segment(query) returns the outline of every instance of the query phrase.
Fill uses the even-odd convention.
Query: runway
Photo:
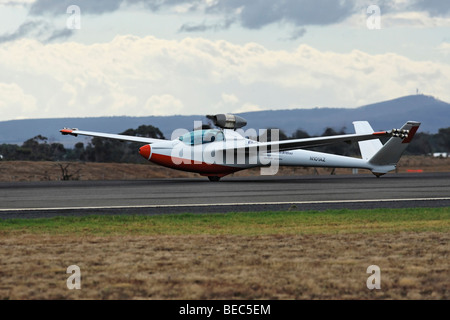
[[[371,175],[301,176],[278,176],[226,177],[216,184],[205,179],[159,179],[115,181],[68,181],[0,183],[0,218],[28,218],[96,214],[159,214],[189,212],[194,213],[214,213],[238,211],[287,210],[319,210],[343,208],[357,209],[364,208],[392,208],[437,207],[450,206],[450,173],[409,173],[405,174],[388,174],[378,179]]]

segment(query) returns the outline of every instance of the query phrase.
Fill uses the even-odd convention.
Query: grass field
[[[193,214],[146,216],[94,216],[42,219],[0,220],[0,299],[448,299],[450,284],[449,260],[450,220],[450,208],[428,209],[403,209],[308,211],[267,212],[216,214]],[[66,285],[67,269],[71,265],[79,265],[81,273],[81,290],[69,290]],[[369,290],[366,285],[369,265],[378,265],[381,271],[381,289]]]
[[[294,211],[215,214],[178,214],[147,216],[141,215],[115,215],[72,217],[63,217],[35,219],[15,219],[5,220],[0,223],[0,235],[10,235],[20,233],[55,235],[94,236],[157,235],[230,235],[253,236],[273,234],[285,235],[290,234],[323,234],[346,233],[374,233],[412,231],[417,232],[430,231],[445,232],[450,230],[450,208],[417,208],[415,209],[378,209],[362,210]]]

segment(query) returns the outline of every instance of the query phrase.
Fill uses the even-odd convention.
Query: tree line
[[[76,143],[73,148],[65,148],[63,144],[59,143],[50,143],[46,137],[38,135],[26,141],[21,145],[4,144],[0,145],[0,159],[12,161],[16,160],[25,161],[71,161],[96,162],[141,163],[147,162],[138,154],[138,150],[142,145],[142,143],[126,142],[95,137],[86,145],[81,142]],[[417,132],[404,154],[415,155],[424,155],[437,152],[450,153],[450,127],[441,129],[435,134]],[[330,145],[309,149],[321,152],[331,153],[349,156],[359,156],[359,148],[357,143],[348,144],[343,142]],[[135,129],[129,129],[119,134],[162,139],[166,139],[158,128],[151,125],[143,125]],[[306,132],[300,129],[290,136],[286,135],[281,129],[279,132],[279,139],[298,139],[312,137]],[[321,136],[328,136],[342,134],[346,134],[345,127],[338,131],[328,127]],[[204,125],[203,128],[210,128],[210,125]],[[268,129],[270,139],[270,129]]]
[[[417,132],[404,153],[406,155],[427,155],[435,153],[445,153],[450,154],[450,127],[438,129],[438,133],[434,134],[421,132]],[[360,154],[358,143],[353,143],[350,145],[344,142],[331,145],[309,149],[316,151],[351,156],[359,156]],[[312,137],[306,132],[299,129],[290,137],[284,134],[281,130],[279,134],[280,140],[289,139],[296,139]],[[347,134],[344,127],[338,131],[328,127],[321,136],[327,136]],[[390,138],[388,137],[380,138],[383,144]]]
[[[17,161],[71,161],[94,162],[144,163],[145,161],[137,151],[142,145],[141,143],[129,142],[125,142],[95,137],[86,145],[81,142],[76,143],[73,148],[65,148],[63,144],[59,143],[49,143],[47,138],[40,135],[38,135],[24,142],[21,146],[17,145],[5,144],[0,145],[0,154],[4,160]],[[166,139],[159,129],[151,125],[143,125],[135,129],[129,129],[119,134],[134,136],[164,139]]]

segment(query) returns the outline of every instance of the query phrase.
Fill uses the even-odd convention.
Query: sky
[[[429,95],[450,103],[450,0],[438,0],[212,0],[0,0],[0,121],[16,119],[107,116],[196,115],[315,107],[352,108],[418,93]]]

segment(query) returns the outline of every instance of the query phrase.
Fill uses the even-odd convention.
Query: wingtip
[[[79,129],[74,129],[64,128],[60,130],[61,134],[64,135],[72,135],[76,137],[77,136],[79,135],[73,132]]]
[[[63,135],[72,134],[73,132],[73,130],[71,129],[63,128],[65,129],[61,129],[60,131]]]

